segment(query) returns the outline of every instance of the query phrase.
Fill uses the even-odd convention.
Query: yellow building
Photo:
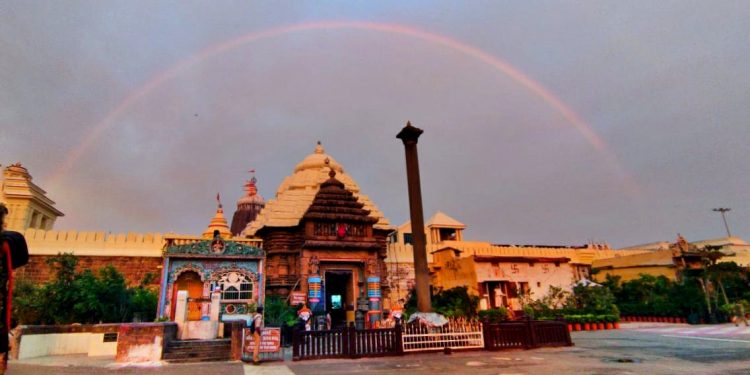
[[[2,177],[0,181],[0,202],[4,202],[10,211],[5,223],[7,230],[22,232],[29,228],[45,230],[51,230],[56,219],[65,215],[54,207],[55,202],[48,198],[44,190],[32,182],[32,178],[27,169],[18,162],[3,169]]]
[[[590,278],[591,263],[596,259],[611,258],[617,255],[650,252],[644,249],[614,250],[605,244],[588,244],[580,246],[552,246],[497,244],[486,242],[464,240],[463,231],[467,228],[465,224],[441,212],[437,212],[425,222],[426,245],[433,282],[432,287],[439,289],[449,289],[456,286],[467,286],[470,292],[481,297],[481,307],[492,307],[500,304],[513,308],[518,307],[518,294],[525,294],[537,299],[546,294],[551,285],[569,290],[571,284],[583,278]],[[412,232],[410,223],[406,222],[390,235],[387,263],[389,277],[388,281],[394,298],[405,299],[414,282]]]
[[[592,268],[595,274],[594,278],[598,281],[606,280],[607,275],[619,276],[621,281],[627,281],[639,278],[641,274],[656,276],[664,276],[671,280],[677,279],[681,270],[685,268],[698,267],[703,257],[701,250],[708,248],[720,251],[724,255],[717,262],[734,262],[743,267],[750,267],[750,244],[737,237],[724,237],[716,239],[705,240],[688,243],[681,249],[679,243],[671,243],[664,241],[635,246],[626,248],[630,251],[647,250],[642,253],[595,260],[592,264]]]

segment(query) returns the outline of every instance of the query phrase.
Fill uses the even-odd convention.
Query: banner
[[[308,279],[308,299],[310,303],[315,303],[319,302],[322,297],[322,282],[320,276],[310,276]]]
[[[367,277],[367,294],[368,298],[372,301],[379,301],[381,297],[380,281],[380,277]]]
[[[272,353],[279,352],[280,348],[281,336],[280,328],[264,328],[261,330],[260,351],[262,353]],[[248,328],[245,328],[245,335],[244,350],[246,354],[252,356],[255,346],[253,335]]]

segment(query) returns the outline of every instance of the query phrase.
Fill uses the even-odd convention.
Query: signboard
[[[280,328],[263,328],[261,332],[260,349],[259,353],[272,353],[279,352],[281,345],[281,333]],[[252,355],[255,347],[254,337],[248,328],[245,328],[245,332],[244,337],[245,337],[244,350],[247,355]]]
[[[306,297],[304,292],[294,291],[296,292],[292,292],[291,297],[291,306],[296,306],[300,304],[305,304],[306,300]]]
[[[381,297],[380,282],[380,277],[367,277],[367,295],[370,301],[379,301]]]
[[[322,297],[322,282],[320,276],[312,276],[308,278],[308,296],[309,302],[314,303],[320,302],[320,300]]]

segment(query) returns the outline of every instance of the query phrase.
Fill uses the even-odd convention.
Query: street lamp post
[[[720,212],[723,220],[728,237],[731,237],[731,235],[727,221],[725,215],[726,212],[731,211],[731,208],[725,208],[721,207],[719,208],[714,208],[713,211],[718,212]]]

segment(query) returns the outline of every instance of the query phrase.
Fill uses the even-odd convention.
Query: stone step
[[[164,353],[162,358],[167,361],[178,360],[196,359],[219,360],[228,360],[231,356],[231,352],[204,352],[200,353],[194,352],[185,352],[183,353]]]
[[[162,357],[165,361],[173,363],[200,362],[217,361],[227,361],[231,359],[231,339],[214,339],[212,340],[181,340],[169,342],[165,348]]]
[[[163,352],[165,353],[220,353],[227,352],[231,351],[231,346],[222,346],[220,347],[197,347],[193,348],[189,347],[171,348],[169,347],[165,348]]]
[[[224,357],[213,356],[215,357],[199,357],[177,358],[164,358],[164,361],[171,363],[182,363],[205,362],[229,361],[232,359],[228,356]]]
[[[213,340],[183,340],[171,341],[166,345],[169,347],[209,347],[218,346],[231,345],[231,339],[215,339]]]

